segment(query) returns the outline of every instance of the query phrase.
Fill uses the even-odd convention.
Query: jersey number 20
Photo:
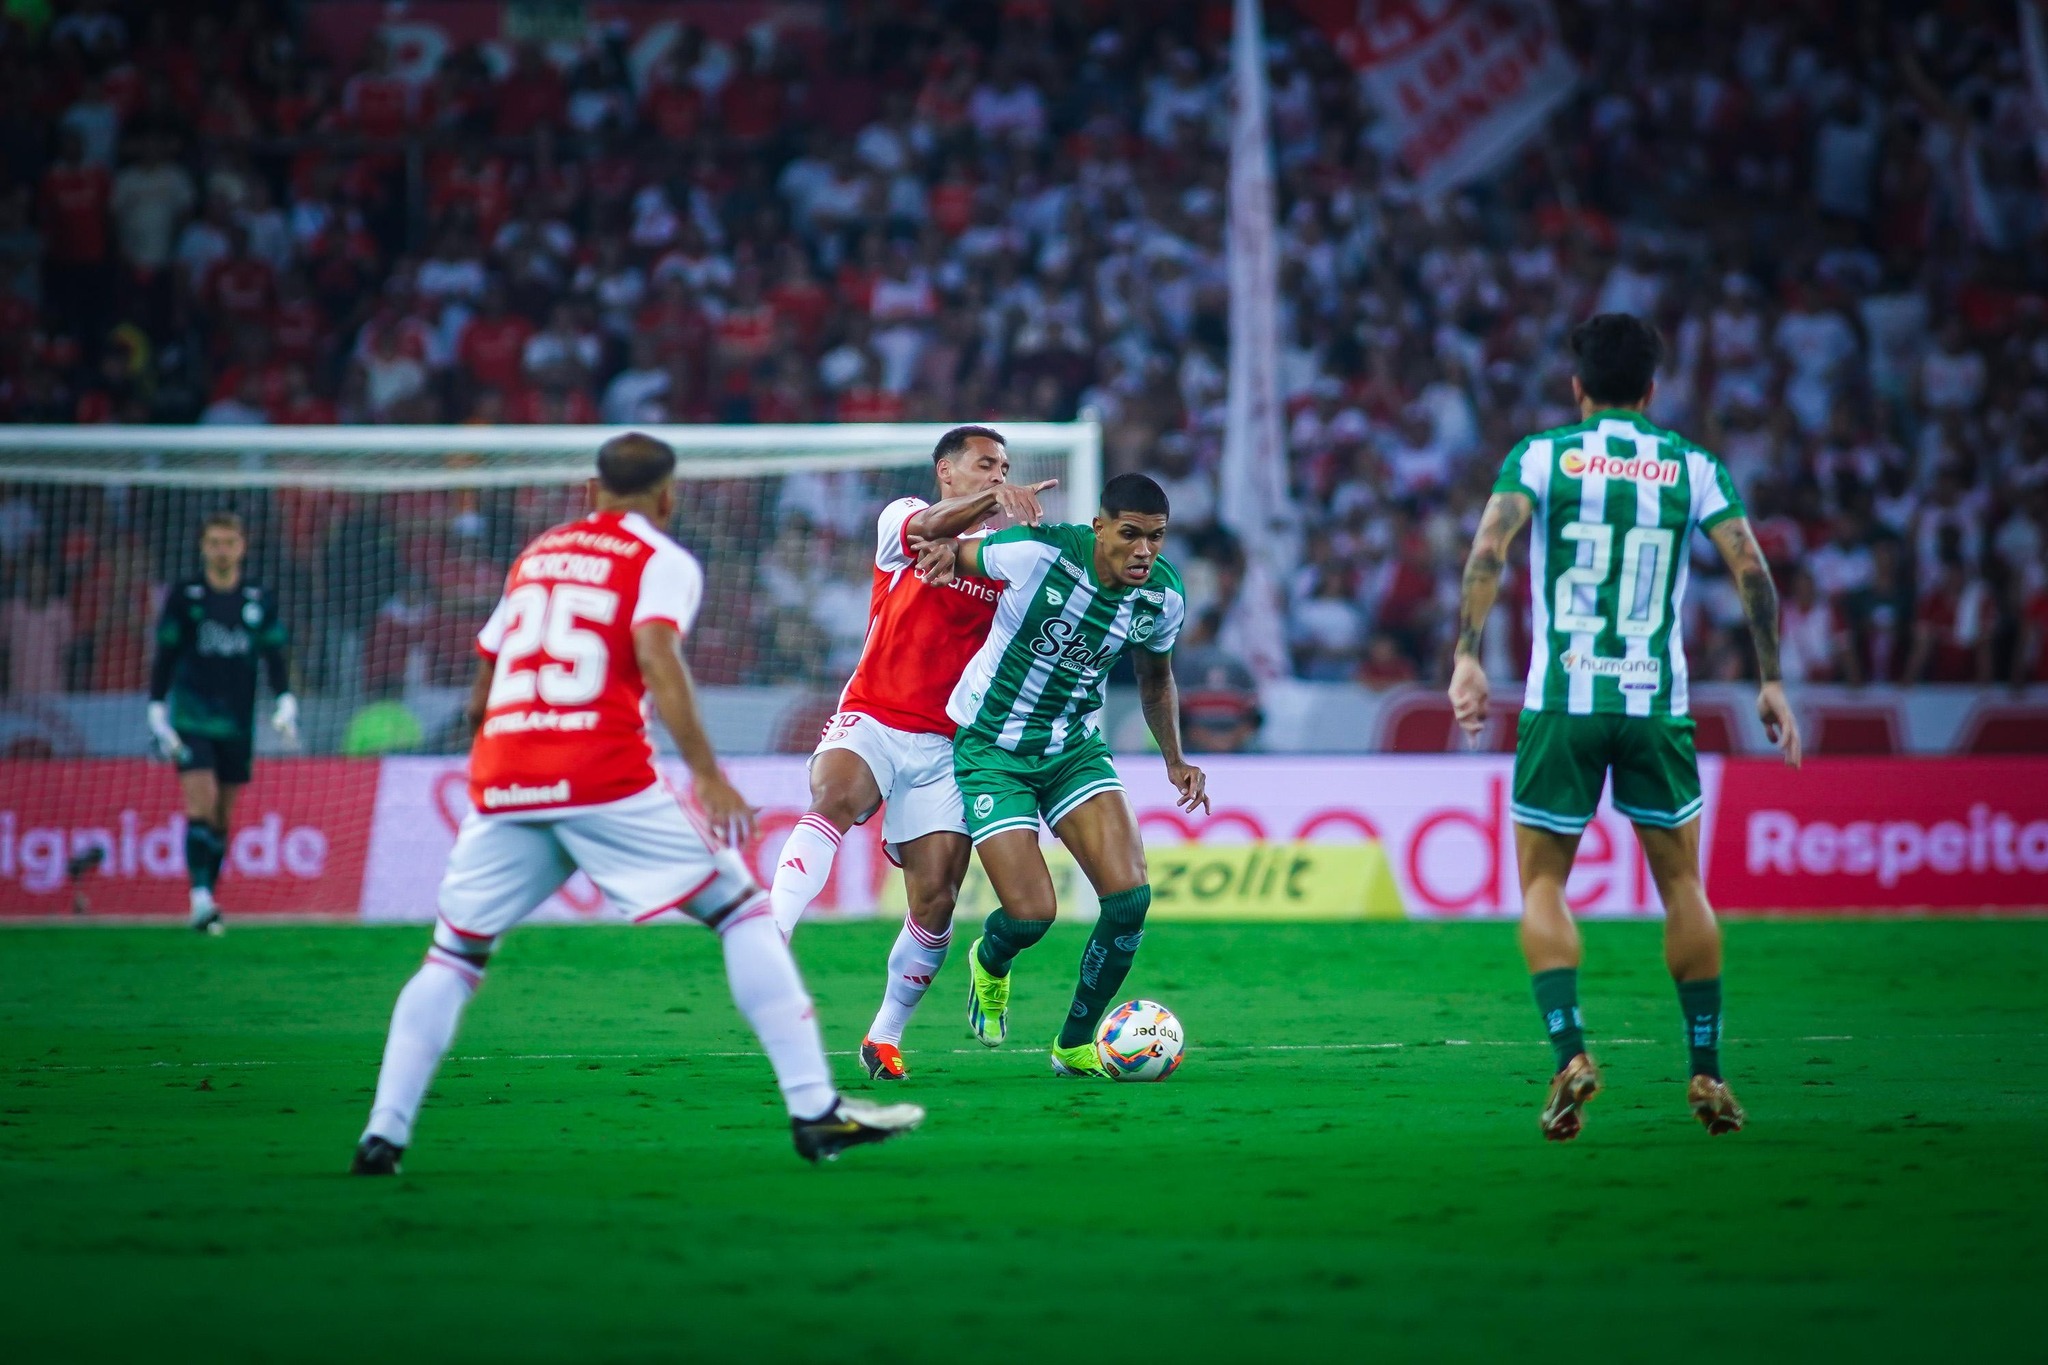
[[[610,662],[606,640],[584,624],[609,625],[616,619],[620,599],[614,591],[581,585],[527,583],[515,589],[505,601],[512,618],[500,648],[487,703],[488,709],[531,703],[536,697],[554,707],[592,703],[604,689]]]
[[[1667,588],[1673,565],[1675,534],[1667,528],[1635,527],[1623,534],[1615,631],[1624,638],[1653,637],[1664,624],[1667,607]],[[1609,623],[1598,612],[1578,610],[1582,588],[1595,603],[1600,588],[1606,583],[1612,563],[1613,526],[1602,523],[1576,522],[1562,526],[1560,534],[1567,540],[1590,546],[1590,562],[1573,564],[1560,571],[1555,586],[1553,629],[1566,634],[1601,634]]]

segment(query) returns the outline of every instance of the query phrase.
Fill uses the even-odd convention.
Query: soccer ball
[[[1132,1000],[1116,1006],[1103,1019],[1094,1038],[1098,1054],[1109,1074],[1119,1081],[1159,1081],[1171,1075],[1182,1062],[1184,1035],[1179,1019],[1164,1006],[1149,1000]]]

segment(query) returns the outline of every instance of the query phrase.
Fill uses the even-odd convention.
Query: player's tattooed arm
[[[1765,683],[1781,682],[1778,596],[1773,579],[1746,517],[1735,516],[1718,523],[1709,533],[1733,576],[1753,638],[1760,678]]]
[[[1779,642],[1779,609],[1777,593],[1769,568],[1745,517],[1730,517],[1713,527],[1709,533],[1733,575],[1744,606],[1755,647],[1761,681],[1756,714],[1770,739],[1780,750],[1788,766],[1799,767],[1802,760],[1802,744],[1798,724],[1783,688]]]
[[[1171,655],[1138,648],[1131,653],[1145,722],[1157,742],[1170,779],[1177,788],[1177,804],[1186,811],[1209,810],[1205,772],[1185,761],[1179,724],[1178,693],[1171,666]]]
[[[1463,574],[1457,654],[1476,657],[1485,624],[1492,611],[1511,542],[1530,518],[1532,507],[1529,499],[1520,493],[1494,493],[1486,503]]]
[[[1471,743],[1478,743],[1490,709],[1490,685],[1478,653],[1485,625],[1493,609],[1510,544],[1533,513],[1530,498],[1520,493],[1494,493],[1485,506],[1463,574],[1458,636],[1448,694],[1456,719]]]

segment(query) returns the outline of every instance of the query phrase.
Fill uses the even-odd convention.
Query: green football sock
[[[1074,1000],[1058,1037],[1058,1046],[1069,1047],[1092,1041],[1097,1022],[1122,989],[1143,937],[1143,927],[1151,896],[1149,884],[1101,898],[1100,916],[1084,950]]]
[[[1577,968],[1557,968],[1532,975],[1532,984],[1537,1005],[1554,1049],[1557,1069],[1562,1070],[1572,1058],[1585,1050],[1582,1018],[1577,1004]]]
[[[1718,1052],[1722,1029],[1722,989],[1720,977],[1679,983],[1677,989],[1686,1024],[1691,1074],[1721,1079]]]
[[[1040,941],[1050,929],[1051,921],[1016,919],[999,906],[986,917],[977,955],[982,966],[994,977],[1008,976],[1014,958],[1020,953]]]
[[[188,822],[185,834],[185,853],[190,883],[195,890],[213,891],[225,853],[225,841],[220,831],[207,822]]]

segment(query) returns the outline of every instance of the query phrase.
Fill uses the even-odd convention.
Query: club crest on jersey
[[[253,628],[259,625],[262,617],[262,610],[260,604],[254,601],[246,601],[241,610],[241,616],[246,625]]]
[[[974,803],[974,813],[977,819],[985,819],[992,813],[995,803],[992,794],[983,793],[976,797]]]
[[[1655,657],[1632,658],[1612,658],[1566,650],[1559,659],[1566,672],[1590,674],[1595,677],[1613,677],[1624,692],[1656,692],[1661,684],[1661,661]]]
[[[1650,458],[1617,459],[1605,454],[1588,454],[1582,450],[1568,450],[1559,459],[1559,469],[1568,476],[1578,479],[1597,474],[1606,478],[1668,486],[1677,486],[1683,466],[1681,461]]]
[[[1151,638],[1157,625],[1158,617],[1151,615],[1138,615],[1134,617],[1130,635],[1132,640],[1141,642]]]

